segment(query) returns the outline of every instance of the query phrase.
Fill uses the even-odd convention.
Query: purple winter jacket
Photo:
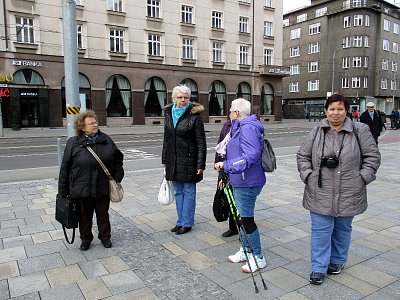
[[[224,170],[229,174],[230,184],[234,187],[256,187],[265,185],[266,181],[266,177],[261,165],[261,155],[263,148],[263,139],[264,127],[256,117],[254,114],[241,120],[232,120],[231,137],[227,145],[226,154],[224,162]]]

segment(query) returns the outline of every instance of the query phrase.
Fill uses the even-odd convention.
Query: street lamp
[[[342,45],[336,48],[333,53],[332,66],[332,73],[331,90],[331,91],[332,96],[334,92],[334,86],[335,70],[335,63],[336,51],[344,47],[343,43]]]

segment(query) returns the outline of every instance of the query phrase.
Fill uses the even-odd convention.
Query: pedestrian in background
[[[310,284],[321,284],[326,274],[335,275],[339,274],[347,261],[351,238],[353,217],[367,210],[367,196],[366,185],[375,180],[375,175],[380,165],[381,158],[378,148],[368,127],[360,122],[354,123],[346,116],[349,106],[347,99],[341,95],[337,94],[328,98],[325,104],[326,118],[310,132],[297,153],[297,165],[301,180],[305,183],[303,199],[303,207],[310,211],[311,221],[311,265]]]
[[[355,110],[353,114],[353,121],[358,122],[359,120],[359,111],[357,110]]]
[[[99,130],[96,115],[93,110],[89,110],[79,114],[74,122],[74,126],[77,136],[72,137],[67,141],[60,170],[58,186],[58,193],[63,197],[69,196],[70,198],[80,202],[79,228],[81,241],[80,249],[84,251],[88,250],[93,239],[92,226],[92,221],[94,212],[96,213],[96,217],[98,228],[98,238],[106,249],[112,247],[111,236],[111,227],[108,210],[110,206],[109,189],[109,180],[103,169],[95,158],[86,148],[91,147],[103,162],[109,171],[111,175],[117,182],[121,182],[124,176],[123,161],[123,155],[110,137]]]
[[[375,111],[375,106],[373,102],[368,102],[367,105],[367,110],[361,114],[360,118],[360,122],[367,124],[369,126],[371,133],[374,138],[376,142],[377,145],[378,143],[378,137],[379,137],[382,130],[382,122],[381,117],[378,111],[376,109]]]
[[[176,224],[170,231],[179,234],[184,234],[190,231],[194,225],[194,221],[196,202],[196,183],[203,179],[203,171],[205,170],[207,149],[204,125],[201,119],[200,113],[204,112],[204,107],[200,104],[189,101],[191,93],[190,89],[184,85],[175,86],[172,92],[173,103],[165,107],[165,115],[164,136],[162,154],[162,163],[165,167],[166,179],[172,181],[174,186],[176,208],[178,217]]]
[[[254,220],[254,213],[256,200],[266,182],[266,178],[261,163],[261,155],[263,148],[263,139],[264,127],[255,115],[250,115],[251,107],[250,102],[242,98],[232,101],[230,112],[230,118],[232,122],[230,134],[230,138],[226,145],[226,154],[223,162],[217,162],[214,167],[218,172],[225,171],[229,176],[229,181],[232,187],[237,206],[243,225],[248,236],[256,258],[259,269],[266,267],[266,260],[262,253],[262,249],[259,230]],[[235,263],[244,262],[246,258],[244,251],[249,252],[250,249],[246,238],[242,232],[242,238],[245,249],[240,248],[238,252],[228,257],[229,261]],[[251,254],[249,261],[252,272],[258,271],[256,263]],[[250,272],[249,264],[247,263],[241,267],[243,272]]]
[[[395,130],[399,128],[399,116],[400,118],[399,112],[397,108],[398,107],[394,107],[394,108],[391,113],[390,117],[391,121],[391,129],[393,129]]]

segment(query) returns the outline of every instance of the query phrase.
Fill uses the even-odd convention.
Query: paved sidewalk
[[[238,251],[239,243],[236,237],[222,238],[221,233],[227,229],[227,222],[218,223],[214,220],[211,207],[216,183],[216,175],[209,164],[203,181],[199,183],[195,225],[191,233],[180,236],[170,233],[176,219],[175,206],[159,206],[156,199],[162,176],[161,169],[144,170],[128,172],[123,182],[126,193],[125,199],[120,204],[112,204],[111,215],[113,248],[105,249],[97,239],[86,253],[79,250],[79,238],[72,246],[66,243],[59,225],[54,219],[54,202],[57,186],[56,180],[46,180],[0,184],[0,299],[232,299],[386,299],[400,299],[400,207],[398,155],[400,143],[400,131],[387,131],[380,141],[382,164],[377,175],[377,180],[368,186],[369,207],[366,213],[356,217],[353,226],[353,239],[350,251],[350,259],[342,274],[328,277],[321,287],[308,284],[309,268],[309,234],[310,230],[309,213],[301,207],[303,185],[298,176],[294,154],[278,157],[278,170],[268,176],[268,182],[258,200],[256,210],[256,220],[260,229],[264,252],[267,260],[267,267],[262,273],[268,287],[268,291],[264,291],[258,274],[255,278],[261,293],[255,293],[250,275],[241,272],[240,265],[227,262],[226,256]]]

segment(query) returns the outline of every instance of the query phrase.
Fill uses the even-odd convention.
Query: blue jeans
[[[257,197],[260,193],[262,189],[262,186],[258,187],[253,187],[249,188],[245,187],[234,187],[233,192],[238,210],[241,217],[254,217],[254,212],[256,200]],[[260,235],[258,228],[253,232],[248,235],[249,239],[255,255],[262,256],[261,246]],[[249,246],[245,236],[243,232],[241,232],[242,238],[246,250],[249,251]]]
[[[176,206],[178,216],[178,220],[176,225],[184,227],[193,227],[194,223],[194,219],[196,202],[196,183],[185,183],[173,181],[173,185],[174,189]]]
[[[345,217],[337,217],[321,215],[316,213],[310,212],[311,218],[311,263],[312,271],[317,272],[326,273],[329,263],[338,264],[345,264],[347,261],[349,248],[351,240],[352,226],[353,216]]]

